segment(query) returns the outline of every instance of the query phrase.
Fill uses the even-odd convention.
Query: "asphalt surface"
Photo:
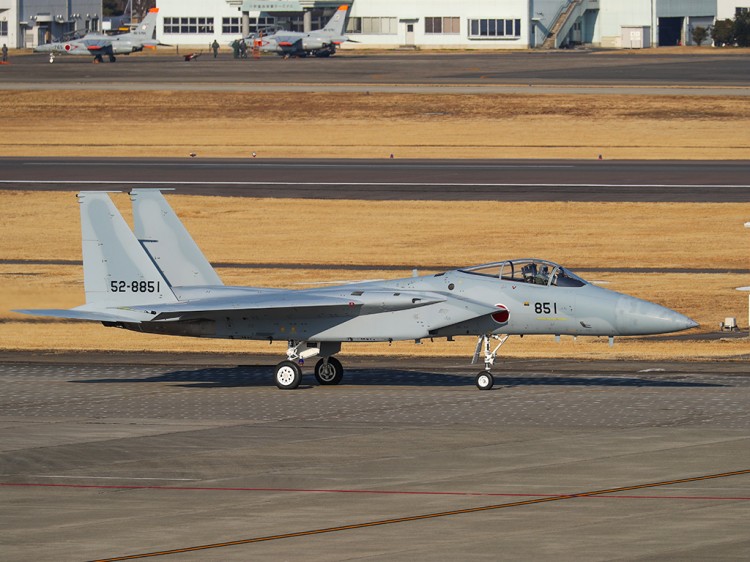
[[[250,358],[245,366],[228,357],[79,356],[30,362],[5,354],[0,362],[0,518],[3,522],[3,558],[14,561],[116,559],[126,556],[189,560],[283,559],[288,560],[454,560],[506,558],[544,560],[667,560],[746,559],[750,553],[747,525],[750,503],[750,381],[744,363],[573,362],[569,361],[505,362],[496,368],[499,386],[486,393],[473,385],[474,369],[462,361],[403,358],[357,359],[342,357],[348,375],[340,387],[319,387],[309,375],[298,391],[280,391],[271,385],[271,366],[278,358]]]
[[[750,161],[693,161],[459,160],[283,160],[249,159],[243,160],[171,159],[0,158],[0,190],[127,190],[133,187],[176,188],[178,193],[187,194],[289,198],[386,200],[538,201],[746,202],[750,200]]]
[[[668,93],[678,88],[681,95],[750,95],[750,57],[718,54],[637,54],[589,52],[395,53],[381,54],[349,51],[328,59],[283,59],[273,56],[265,56],[258,60],[234,60],[224,52],[215,60],[204,55],[194,62],[186,64],[177,54],[119,57],[117,63],[92,64],[87,57],[60,57],[52,64],[42,54],[12,58],[10,65],[0,67],[0,89],[152,89],[156,86],[183,89],[240,90],[282,89],[308,91],[314,86],[317,91],[360,91],[362,85],[392,91],[427,91],[408,87],[420,85],[472,88],[516,88],[532,94],[534,87],[551,88],[559,87],[614,88],[616,93],[636,93],[645,88],[652,93]]]

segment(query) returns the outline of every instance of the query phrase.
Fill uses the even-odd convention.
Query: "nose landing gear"
[[[484,334],[485,335],[479,336],[472,361],[472,365],[478,362],[480,354],[484,356],[484,370],[479,373],[475,379],[475,383],[478,389],[483,390],[489,390],[493,388],[494,384],[494,378],[491,372],[491,368],[494,364],[498,351],[507,340],[509,336],[490,335]],[[491,350],[490,341],[492,339],[500,341],[495,348]]]

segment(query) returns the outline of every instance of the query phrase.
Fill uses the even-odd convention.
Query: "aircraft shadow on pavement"
[[[77,380],[70,382],[85,383],[177,383],[181,386],[191,388],[249,387],[273,387],[273,368],[267,365],[246,365],[234,367],[186,369],[166,372],[162,374],[137,378],[116,378]],[[591,376],[547,375],[509,376],[497,371],[495,375],[495,387],[539,386],[620,387],[685,388],[704,388],[726,386],[721,384],[631,377],[614,375],[610,376]],[[450,374],[419,370],[381,369],[346,369],[342,386],[431,387],[454,387],[473,386],[476,370],[464,374]],[[318,385],[309,367],[304,372],[300,389]]]

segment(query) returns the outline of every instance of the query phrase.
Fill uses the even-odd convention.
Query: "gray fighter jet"
[[[49,53],[50,63],[54,62],[55,56],[59,54],[93,56],[95,62],[102,62],[104,55],[108,56],[110,62],[116,62],[116,55],[127,55],[134,52],[139,52],[146,48],[154,48],[161,43],[154,39],[158,12],[158,8],[153,8],[133,32],[116,35],[106,35],[95,33],[89,33],[81,38],[64,42],[55,42],[37,46],[33,51],[38,52]]]
[[[349,6],[341,5],[323,29],[306,32],[278,31],[270,35],[250,38],[255,42],[260,42],[260,52],[274,52],[285,57],[304,57],[310,55],[318,57],[327,57],[333,55],[340,44],[349,40],[344,32],[346,25]]]
[[[30,314],[101,322],[106,326],[148,333],[197,337],[288,341],[287,358],[275,367],[275,384],[282,389],[294,389],[300,384],[303,361],[319,357],[313,373],[321,385],[339,384],[343,376],[343,366],[334,356],[348,342],[386,342],[472,335],[478,339],[473,362],[483,359],[485,368],[476,376],[476,387],[487,390],[495,384],[491,369],[501,345],[512,335],[545,334],[583,336],[607,336],[660,334],[696,328],[696,322],[666,307],[594,286],[560,265],[541,259],[509,260],[423,276],[294,290],[225,286],[162,195],[157,189],[133,189],[131,193],[135,232],[131,231],[106,192],[83,192],[78,195],[81,217],[85,304],[72,309],[18,310]]]

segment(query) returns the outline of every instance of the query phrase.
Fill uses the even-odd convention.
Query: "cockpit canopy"
[[[570,271],[555,263],[539,259],[518,259],[492,263],[461,269],[462,272],[516,282],[545,286],[572,287],[581,287],[588,283]]]

